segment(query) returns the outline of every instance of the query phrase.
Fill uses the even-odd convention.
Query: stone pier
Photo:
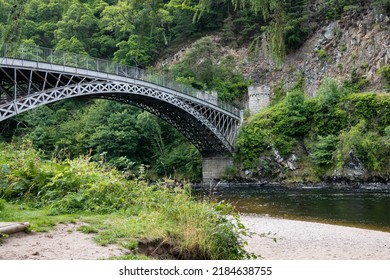
[[[225,171],[227,167],[232,167],[233,165],[233,160],[231,157],[219,156],[214,156],[210,157],[203,157],[202,168],[202,178],[204,183],[207,183],[215,180],[220,179],[225,175]]]

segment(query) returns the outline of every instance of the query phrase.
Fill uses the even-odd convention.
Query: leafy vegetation
[[[268,51],[276,62],[281,63],[285,54],[298,48],[312,31],[312,19],[338,20],[344,13],[352,13],[368,6],[389,12],[389,0],[356,1],[346,0],[339,1],[329,0],[320,1],[316,7],[311,0],[222,0],[218,1],[204,0],[117,0],[84,0],[16,0],[8,1],[0,0],[0,32],[1,42],[27,42],[55,49],[87,54],[145,68],[150,66],[163,54],[175,53],[183,43],[196,41],[179,62],[168,69],[178,81],[189,84],[201,90],[218,92],[220,98],[237,104],[241,102],[250,82],[242,74],[238,61],[231,56],[221,57],[221,47],[214,42],[211,32],[218,34],[222,43],[234,47],[246,44],[257,50],[262,37],[266,34]],[[139,166],[144,166],[148,179],[166,176],[196,180],[200,179],[200,154],[179,133],[163,122],[151,115],[125,105],[102,101],[92,102],[68,101],[41,108],[1,124],[2,138],[8,141],[25,137],[33,142],[34,147],[43,151],[45,157],[72,158],[87,154],[96,162],[109,164],[127,172],[130,177],[139,176]],[[239,155],[246,149],[248,154],[276,150],[284,156],[290,155],[297,145],[308,139],[312,142],[319,141],[323,144],[308,145],[319,152],[311,158],[325,163],[329,161],[329,155],[321,154],[326,147],[333,147],[332,136],[339,140],[340,131],[347,131],[358,123],[353,119],[347,106],[352,105],[370,123],[374,111],[363,106],[365,101],[372,105],[370,97],[364,97],[364,101],[345,99],[347,93],[361,91],[368,82],[354,69],[341,90],[334,86],[314,100],[305,100],[303,93],[297,90],[269,110],[264,112],[265,120],[254,120],[258,125],[248,125],[245,129],[249,139],[238,141]],[[388,66],[384,66],[379,73],[388,85]],[[321,60],[327,59],[327,53],[320,48],[316,53]],[[252,166],[255,156],[244,157],[247,166]],[[257,126],[269,130],[261,130],[256,138],[248,135],[256,132]],[[383,136],[383,131],[378,130],[379,136]],[[378,116],[383,126],[383,117]],[[317,124],[309,126],[308,121]]]
[[[277,62],[281,63],[285,54],[299,48],[312,31],[312,18],[336,19],[346,12],[352,12],[366,5],[373,5],[388,10],[389,6],[388,0],[358,1],[345,0],[341,1],[327,0],[314,7],[312,2],[307,0],[222,0],[218,1],[202,0],[147,0],[143,1],[129,0],[90,0],[86,1],[72,0],[14,0],[10,1],[0,0],[0,32],[1,42],[26,42],[60,50],[76,52],[102,58],[110,58],[122,63],[147,68],[163,55],[175,53],[186,43],[196,41],[177,63],[160,71],[169,71],[177,81],[192,85],[200,90],[216,92],[221,99],[241,105],[250,82],[242,73],[238,59],[228,55],[221,57],[222,48],[209,34],[217,34],[220,43],[235,47],[249,45],[253,51],[258,50],[264,34],[266,35],[268,51]],[[35,148],[43,150],[46,157],[77,157],[88,153],[96,163],[103,161],[137,176],[139,166],[144,165],[149,178],[164,176],[200,180],[200,155],[193,146],[167,124],[148,114],[124,105],[105,102],[90,102],[68,101],[38,109],[1,124],[2,138],[7,141],[25,137],[31,140]],[[268,139],[266,143],[273,143],[284,154],[288,154],[297,142],[289,129],[285,136],[277,139]],[[352,70],[351,78],[345,85],[352,92],[363,89],[368,81]],[[317,54],[323,60],[328,59],[325,50],[318,50]],[[387,82],[386,65],[380,72]],[[334,120],[335,125],[343,118],[339,114]],[[275,127],[274,132],[278,134],[282,127]],[[296,115],[298,119],[306,116]],[[326,122],[318,117],[317,121]]]
[[[46,160],[26,142],[19,146],[0,144],[0,197],[13,204],[1,202],[0,220],[18,220],[22,217],[28,217],[34,229],[43,230],[54,225],[56,221],[68,222],[78,220],[86,222],[91,226],[79,228],[85,232],[99,232],[94,239],[102,245],[117,243],[129,248],[135,249],[141,239],[158,240],[159,245],[168,244],[175,249],[175,257],[186,259],[240,259],[250,257],[244,249],[243,235],[246,231],[231,206],[221,203],[214,203],[210,201],[197,201],[192,197],[188,188],[169,188],[161,184],[148,185],[144,180],[129,180],[123,172],[89,161],[88,158],[60,161],[54,159]]]
[[[182,179],[199,180],[201,175],[201,164],[200,155],[194,146],[188,143],[184,136],[167,123],[148,113],[129,105],[102,100],[90,101],[69,100],[42,107],[18,116],[16,119],[10,120],[3,124],[3,136],[6,140],[10,141],[22,138],[30,140],[35,148],[43,151],[46,158],[54,157],[62,159],[79,157],[87,154],[96,162],[103,162],[127,172],[130,177],[139,176],[139,168],[142,164],[149,167],[146,171],[147,178],[154,179],[159,177],[170,176],[174,179]]]
[[[211,37],[204,37],[194,43],[191,49],[186,52],[182,60],[178,63],[172,65],[171,70],[173,75],[177,80],[190,85],[201,90],[216,91],[220,99],[232,102],[235,101],[238,103],[242,100],[250,83],[243,75],[240,71],[235,58],[231,56],[226,56],[225,58],[221,58],[221,51],[212,39]]]
[[[300,164],[304,165],[306,170],[313,169],[318,176],[326,176],[331,174],[335,169],[341,172],[350,162],[359,162],[372,174],[387,176],[389,168],[390,147],[387,135],[390,123],[390,99],[388,95],[367,93],[351,94],[349,87],[341,87],[333,80],[324,80],[315,98],[306,99],[303,92],[297,91],[289,92],[285,98],[268,108],[263,110],[256,115],[242,128],[236,145],[237,151],[236,157],[238,162],[243,162],[242,168],[254,170],[263,170],[275,168],[270,162],[265,162],[264,157],[276,158],[278,153],[285,159],[289,158],[292,154],[298,155],[302,160]]]
[[[386,66],[381,67],[378,72],[383,78],[385,82],[385,90],[389,92],[390,90],[390,65],[386,65]]]

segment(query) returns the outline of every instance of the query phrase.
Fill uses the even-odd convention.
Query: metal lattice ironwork
[[[239,110],[208,95],[174,83],[165,78],[152,75],[140,69],[124,66],[107,61],[97,60],[84,56],[70,57],[75,54],[61,53],[56,53],[49,49],[34,47],[19,47],[11,51],[9,46],[4,46],[0,53],[0,121],[4,120],[36,107],[69,98],[79,97],[92,98],[103,98],[127,103],[144,109],[156,115],[169,122],[185,135],[204,155],[219,155],[233,152],[232,147],[235,141],[238,128],[241,122],[241,115]]]

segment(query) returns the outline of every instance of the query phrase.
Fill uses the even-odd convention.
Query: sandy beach
[[[82,224],[59,224],[52,231],[37,233],[38,232],[28,233],[21,232],[9,235],[0,246],[0,259],[7,260],[89,260],[106,259],[113,256],[125,255],[126,250],[115,245],[101,246],[93,241],[93,234],[86,234],[76,230]]]
[[[263,216],[251,216],[242,216],[242,221],[251,231],[259,234],[266,233],[270,233],[269,238],[261,237],[255,235],[248,240],[248,245],[247,250],[253,253],[260,255],[265,259],[272,260],[353,260],[357,259],[364,260],[390,260],[390,233],[342,226],[301,221],[289,220],[274,218]],[[276,242],[271,239],[274,237],[278,240]]]
[[[242,222],[253,232],[258,233],[248,240],[247,250],[269,260],[352,260],[356,259],[369,260],[390,260],[390,233],[356,228],[309,222],[280,219],[263,216],[250,216],[242,216]],[[85,234],[77,231],[78,224],[60,224],[50,232],[42,233],[19,233],[10,235],[0,247],[0,259],[11,260],[40,259],[71,260],[104,259],[109,257],[122,255],[127,252],[115,245],[103,247],[94,243],[92,234]],[[271,233],[266,237],[259,237],[264,233]],[[272,239],[277,238],[275,243]]]

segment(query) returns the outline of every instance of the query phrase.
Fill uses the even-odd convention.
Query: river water
[[[292,189],[267,187],[245,188],[235,188],[232,186],[214,193],[213,197],[220,201],[223,200],[232,203],[240,213],[249,214],[256,214],[267,215],[275,217],[320,222],[380,230],[390,232],[390,186],[386,189],[367,189],[363,188],[355,189],[321,188]]]

